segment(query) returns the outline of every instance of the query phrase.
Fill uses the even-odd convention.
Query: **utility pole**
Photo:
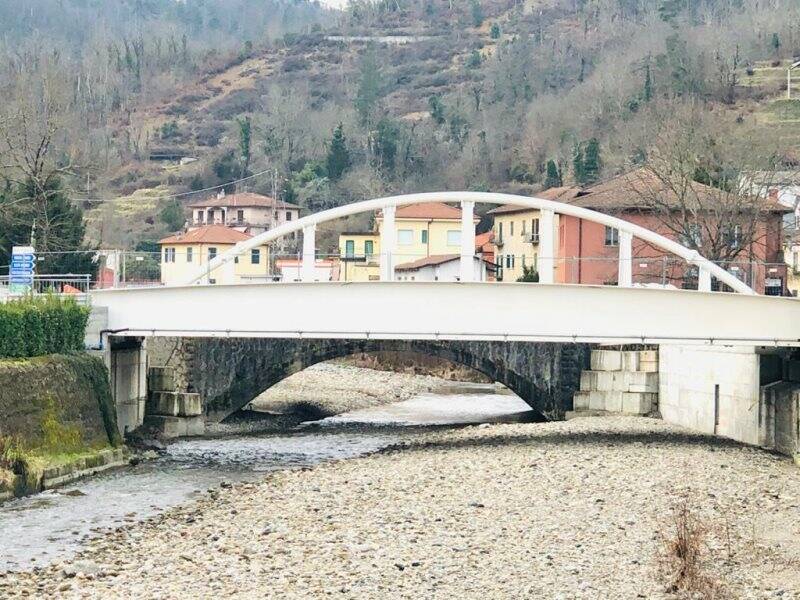
[[[787,70],[787,99],[790,100],[792,99],[792,71],[800,66],[800,60],[792,64]]]

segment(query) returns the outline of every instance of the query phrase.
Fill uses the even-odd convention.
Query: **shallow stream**
[[[164,455],[156,459],[89,478],[59,489],[12,501],[0,506],[0,571],[19,570],[67,558],[77,552],[88,539],[101,535],[105,530],[140,520],[187,501],[224,481],[258,480],[264,472],[313,465],[324,461],[346,459],[376,451],[398,442],[404,434],[423,426],[450,426],[504,420],[524,420],[529,407],[517,397],[487,385],[459,384],[442,393],[420,395],[403,402],[351,412],[308,424],[290,433],[182,440],[168,446]]]

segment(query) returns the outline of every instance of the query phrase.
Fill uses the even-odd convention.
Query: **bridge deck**
[[[225,286],[198,286],[92,291],[93,306],[108,307],[109,329],[126,336],[162,336],[229,337],[457,340],[568,341],[611,343],[705,343],[743,345],[800,346],[800,300],[735,294],[618,287],[503,283],[383,282],[357,283],[279,283]]]

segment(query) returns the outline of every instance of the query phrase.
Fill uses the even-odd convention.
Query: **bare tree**
[[[774,187],[779,172],[782,154],[764,143],[752,132],[707,115],[697,107],[691,107],[661,121],[643,166],[629,175],[628,186],[640,211],[654,216],[662,229],[688,247],[696,249],[712,261],[723,263],[764,257],[768,249],[765,245],[775,226],[780,230],[782,208],[767,192]]]

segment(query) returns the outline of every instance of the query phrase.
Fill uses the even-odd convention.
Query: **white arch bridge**
[[[317,213],[288,223],[243,242],[208,263],[180,286],[93,291],[90,298],[94,307],[108,308],[107,331],[119,336],[232,337],[362,339],[529,341],[621,343],[691,343],[762,346],[800,346],[800,302],[794,299],[759,296],[742,281],[693,250],[641,226],[596,211],[543,199],[496,193],[446,192],[414,194],[364,201]],[[394,220],[397,206],[434,202],[459,202],[462,208],[461,282],[395,282],[392,255],[396,246]],[[540,210],[539,284],[474,282],[473,266],[475,242],[474,205],[478,203],[509,204]],[[316,225],[348,215],[383,210],[384,225],[381,232],[381,281],[366,283],[313,282]],[[554,285],[554,214],[569,215],[619,230],[619,286]],[[303,231],[302,279],[299,283],[257,283],[242,285],[203,285],[216,268],[232,268],[236,256],[297,231]],[[685,260],[699,269],[699,291],[632,288],[632,241],[634,237]],[[728,286],[737,293],[710,293],[712,277]]]

